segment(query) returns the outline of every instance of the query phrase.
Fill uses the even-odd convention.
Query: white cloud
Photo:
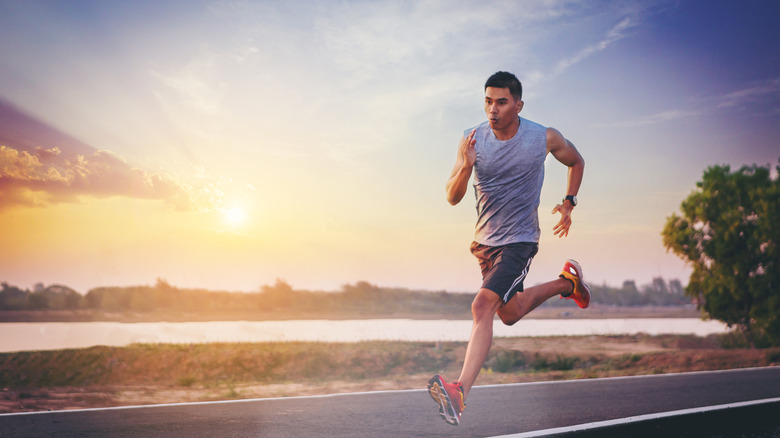
[[[632,36],[637,31],[658,16],[676,7],[676,2],[665,0],[650,0],[641,2],[622,2],[618,3],[604,2],[551,2],[556,6],[550,8],[550,13],[538,23],[542,44],[558,52],[558,59],[546,60],[525,72],[523,82],[528,84],[530,89],[536,89],[547,83],[555,82],[556,78],[582,62],[614,46],[621,41]],[[564,38],[565,44],[561,46],[551,45],[556,38]]]
[[[723,95],[695,101],[692,109],[670,109],[646,116],[608,124],[599,124],[598,127],[633,127],[656,124],[716,114],[720,111],[733,111],[734,109],[757,108],[765,104],[771,105],[770,111],[774,113],[780,112],[780,78],[772,78],[757,82],[746,87]],[[751,114],[759,114],[760,110],[756,110]]]
[[[648,116],[623,121],[614,123],[595,125],[598,127],[622,127],[622,128],[643,126],[685,119],[704,115],[707,112],[703,110],[688,110],[672,109],[653,114]]]
[[[720,97],[718,105],[719,108],[731,108],[759,102],[763,102],[770,101],[775,103],[775,110],[780,110],[780,78],[772,78],[759,82],[755,83],[745,88],[732,92]]]
[[[44,206],[64,202],[77,202],[81,196],[105,197],[118,196],[145,199],[159,199],[180,210],[194,210],[213,206],[203,204],[204,199],[198,199],[198,190],[167,175],[145,171],[129,164],[123,157],[108,151],[96,150],[91,155],[62,153],[59,148],[38,148],[32,151],[20,150],[6,146],[0,146],[0,208],[16,205]]]
[[[563,73],[572,66],[595,54],[604,50],[621,39],[625,38],[627,31],[639,25],[633,17],[626,17],[606,33],[605,37],[599,42],[590,45],[582,49],[574,55],[570,57],[557,62],[552,72],[552,76],[557,76]]]

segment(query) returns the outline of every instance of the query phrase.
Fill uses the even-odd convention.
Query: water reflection
[[[468,341],[472,321],[460,320],[428,320],[376,319],[335,321],[323,320],[276,321],[259,321],[119,323],[115,322],[55,323],[0,323],[0,352],[80,348],[98,345],[121,346],[136,343],[198,343],[221,342],[313,341],[322,342],[356,342],[370,340],[413,341]],[[692,334],[700,336],[727,332],[726,324],[715,321],[704,321],[693,318],[634,318],[630,319],[584,319],[570,320],[548,319],[525,319],[508,328],[497,320],[494,325],[494,337],[540,336],[571,336],[636,334]]]

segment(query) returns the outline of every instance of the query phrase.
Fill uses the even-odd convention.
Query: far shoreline
[[[0,311],[0,323],[47,322],[118,322],[125,323],[148,322],[194,322],[217,321],[274,321],[297,320],[346,320],[379,319],[448,320],[471,320],[471,315],[465,311],[461,314],[398,312],[393,313],[372,311],[362,312],[349,311],[307,312],[288,310],[278,310],[262,312],[254,311],[217,311],[191,312],[169,311],[129,312],[108,312],[100,310],[82,309],[80,310],[22,310],[14,311],[6,310]],[[529,319],[591,319],[656,318],[701,318],[701,313],[694,305],[629,307],[594,305],[587,309],[572,307],[542,306],[525,317]]]

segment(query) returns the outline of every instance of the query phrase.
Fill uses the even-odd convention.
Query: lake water
[[[406,341],[468,341],[471,327],[471,320],[431,320],[375,319],[334,321],[327,320],[187,322],[120,323],[116,322],[54,323],[0,323],[0,352],[81,348],[99,345],[123,346],[135,343],[181,343],[300,341],[333,342],[355,342],[373,340]],[[645,333],[650,335],[665,334],[692,334],[702,336],[727,332],[726,324],[715,321],[705,321],[695,318],[635,318],[631,319],[523,319],[510,328],[496,319],[494,326],[494,337],[541,336],[561,336],[616,335]]]

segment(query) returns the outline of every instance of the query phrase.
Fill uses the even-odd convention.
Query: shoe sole
[[[459,423],[459,419],[449,396],[439,375],[435,375],[428,381],[428,387],[429,393],[432,398],[439,406],[439,413],[443,420],[449,424],[457,426]]]

